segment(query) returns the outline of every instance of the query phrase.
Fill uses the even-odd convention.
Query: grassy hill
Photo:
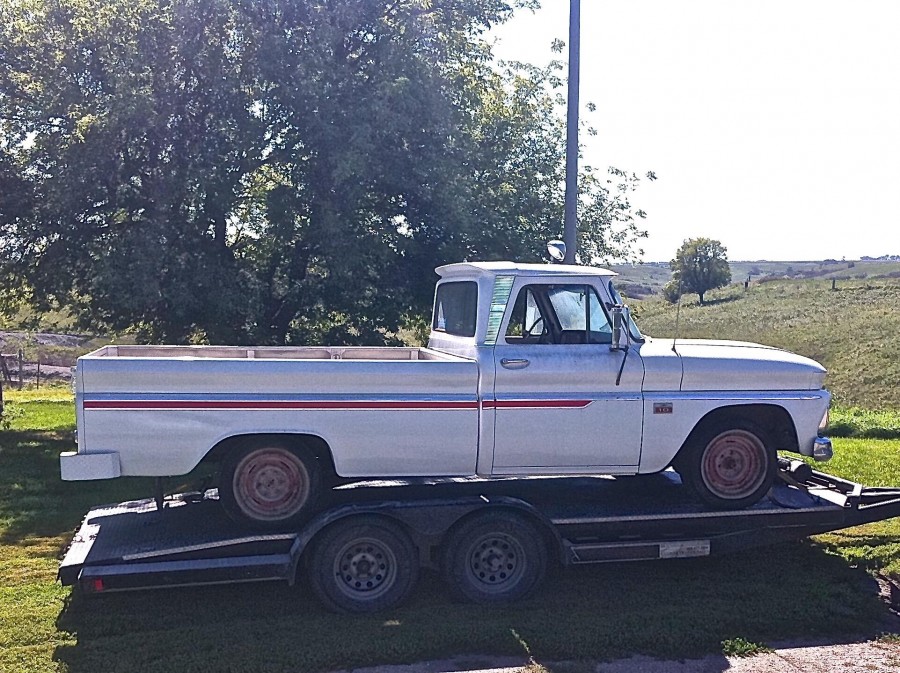
[[[837,281],[835,291],[829,278],[792,280],[785,279],[752,284],[746,291],[742,284],[709,293],[707,306],[699,306],[695,295],[685,295],[681,308],[679,337],[732,339],[757,342],[787,349],[821,361],[830,370],[825,383],[841,404],[878,408],[900,408],[900,278],[855,278]],[[672,337],[675,331],[676,307],[655,297],[632,303],[642,331],[653,336]]]
[[[794,279],[824,279],[851,280],[893,278],[900,278],[900,261],[876,260],[855,261],[851,260],[845,261],[826,260],[822,261],[731,261],[730,265],[733,281],[742,283],[749,278],[753,282],[765,282],[777,279],[789,278]],[[671,272],[667,263],[648,263],[632,265],[613,265],[609,267],[621,275],[620,284],[629,297],[642,298],[658,294],[662,287],[671,277]]]

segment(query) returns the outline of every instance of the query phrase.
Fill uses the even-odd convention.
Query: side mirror
[[[547,244],[548,253],[552,260],[556,262],[563,262],[566,254],[566,244],[560,240],[550,240]]]
[[[619,303],[611,307],[612,327],[612,338],[610,346],[611,351],[627,350],[630,344],[631,339],[629,326],[630,322],[630,311],[628,307]]]

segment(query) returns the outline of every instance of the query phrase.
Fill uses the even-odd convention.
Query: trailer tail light
[[[104,583],[102,578],[91,578],[85,587],[85,590],[91,593],[98,593],[103,592],[105,588]]]

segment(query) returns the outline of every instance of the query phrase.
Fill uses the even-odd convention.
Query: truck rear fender
[[[730,418],[739,418],[748,420],[766,430],[775,444],[775,449],[795,452],[799,452],[799,442],[795,424],[790,414],[784,407],[773,404],[745,404],[723,406],[709,412],[699,420],[680,448],[672,462],[674,466],[681,455],[691,443],[696,434],[709,424],[722,422]]]
[[[307,452],[314,454],[323,470],[323,477],[334,479],[338,478],[331,450],[328,444],[322,437],[311,434],[283,433],[271,433],[252,433],[230,436],[220,441],[205,454],[199,463],[214,462],[221,462],[230,451],[251,442],[277,441],[288,445],[295,450]]]

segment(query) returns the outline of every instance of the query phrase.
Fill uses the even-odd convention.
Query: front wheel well
[[[798,438],[794,422],[788,411],[783,407],[773,404],[747,404],[721,407],[711,411],[699,420],[681,447],[673,462],[677,463],[678,459],[692,443],[695,437],[711,425],[721,425],[731,419],[739,419],[748,421],[765,430],[777,449],[786,451],[799,452]]]

